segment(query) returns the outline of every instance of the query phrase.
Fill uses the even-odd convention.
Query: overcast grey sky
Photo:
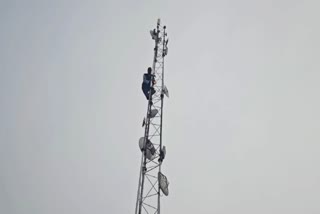
[[[9,0],[0,2],[0,104],[0,214],[73,214],[104,213],[121,214],[134,212],[140,161],[138,140],[143,134],[141,124],[147,105],[141,90],[142,73],[152,64],[153,44],[148,31],[154,27],[159,16],[167,26],[170,40],[168,56],[166,60],[166,84],[170,91],[170,99],[165,101],[164,124],[164,142],[167,147],[167,157],[162,168],[170,181],[170,195],[162,200],[162,213],[206,214],[210,213],[227,214],[320,214],[320,123],[320,85],[320,56],[319,1],[278,0],[274,1],[262,0],[192,1],[71,1],[19,1]]]

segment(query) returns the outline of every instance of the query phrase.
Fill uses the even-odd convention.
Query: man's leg
[[[146,97],[147,101],[149,98],[149,87],[148,86],[143,84],[142,87],[143,92]]]
[[[152,86],[151,88],[151,95],[155,94],[156,92],[154,88]]]

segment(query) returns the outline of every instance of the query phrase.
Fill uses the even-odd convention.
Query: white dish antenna
[[[164,194],[164,195],[168,196],[169,192],[168,188],[169,184],[168,180],[165,175],[163,175],[160,171],[158,174],[158,179],[160,186],[160,188]]]
[[[145,147],[146,149],[146,158],[150,160],[151,160],[155,159],[156,155],[156,150],[154,146],[151,142],[150,140],[145,140],[144,136],[143,138],[142,136],[139,140],[139,147],[142,152]],[[145,145],[146,142],[146,147]]]
[[[164,86],[162,90],[162,91],[169,99],[169,92],[166,86]]]

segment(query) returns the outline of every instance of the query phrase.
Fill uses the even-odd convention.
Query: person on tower
[[[152,74],[152,69],[150,66],[147,71],[148,72],[143,75],[143,77],[142,90],[148,101],[149,99],[150,91],[151,93],[151,97],[152,99],[152,95],[156,92],[153,86],[155,83],[155,75]]]

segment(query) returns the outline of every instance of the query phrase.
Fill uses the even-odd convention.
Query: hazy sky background
[[[167,26],[170,40],[168,56],[166,60],[166,83],[170,92],[170,98],[165,101],[164,124],[164,143],[167,148],[167,156],[162,168],[170,182],[170,195],[162,200],[162,213],[205,214],[211,213],[224,214],[320,214],[320,98],[320,54],[319,1],[278,0],[274,1],[262,0],[192,1],[88,1],[19,1],[9,0],[0,3],[0,196],[0,214],[117,214],[134,213],[140,161],[138,139],[144,134],[140,124],[146,112],[147,104],[141,89],[142,74],[152,62],[153,44],[148,31],[154,27],[159,16]]]

